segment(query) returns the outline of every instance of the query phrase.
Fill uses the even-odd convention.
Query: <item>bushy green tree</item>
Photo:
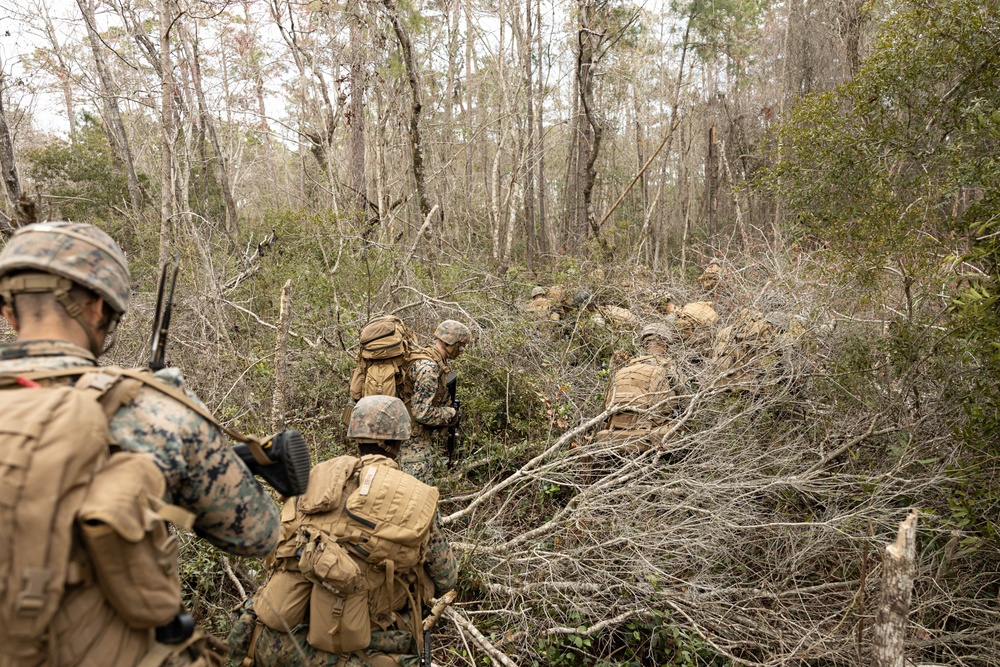
[[[40,148],[26,151],[27,171],[38,189],[63,218],[83,222],[106,219],[116,211],[127,210],[129,200],[128,183],[124,167],[114,154],[97,120],[85,113],[77,131],[69,140],[58,139]],[[140,173],[140,180],[145,185],[149,180]]]

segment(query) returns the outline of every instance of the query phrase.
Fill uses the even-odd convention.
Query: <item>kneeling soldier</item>
[[[397,469],[394,458],[410,434],[410,418],[401,399],[373,394],[360,400],[352,412],[347,436],[357,441],[360,457],[343,456],[320,463],[311,472],[307,492],[288,500],[282,513],[282,536],[277,549],[268,559],[270,577],[244,609],[229,638],[232,660],[244,666],[283,667],[391,667],[415,664],[424,650],[421,611],[432,595],[441,595],[456,585],[458,567],[450,547],[436,524],[438,490]]]

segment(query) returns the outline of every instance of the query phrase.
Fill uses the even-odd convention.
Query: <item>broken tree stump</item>
[[[883,573],[873,637],[872,667],[903,667],[905,636],[908,613],[912,595],[916,556],[916,533],[917,511],[913,510],[900,525],[895,543],[887,546],[883,558]]]

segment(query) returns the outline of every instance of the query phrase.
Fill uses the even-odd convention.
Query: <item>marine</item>
[[[18,335],[15,342],[0,345],[0,375],[21,377],[17,383],[25,387],[46,386],[69,380],[29,381],[25,374],[63,369],[80,369],[73,377],[100,375],[99,359],[130,301],[131,281],[125,257],[116,241],[95,226],[65,222],[46,222],[20,228],[0,251],[0,289],[3,316]],[[236,555],[261,557],[273,550],[281,528],[275,503],[234,453],[216,424],[176,399],[151,386],[138,382],[108,420],[108,433],[116,451],[137,453],[162,475],[162,500],[191,515],[194,533],[219,548]],[[205,642],[177,644],[174,649],[158,641],[155,629],[131,627],[109,602],[107,593],[89,570],[96,565],[79,542],[73,544],[74,564],[61,601],[44,638],[39,661],[26,657],[37,648],[19,645],[0,628],[0,663],[16,660],[18,665],[102,665],[217,664],[220,659],[204,650]],[[151,377],[202,406],[177,368],[165,368]],[[0,540],[7,540],[9,526],[0,524]],[[33,391],[14,388],[3,392]]]
[[[347,435],[357,443],[361,460],[347,456],[323,462],[313,469],[305,495],[287,500],[282,516],[282,538],[276,551],[269,559],[269,581],[246,604],[229,637],[231,659],[244,667],[384,667],[416,665],[423,636],[416,628],[423,603],[452,589],[457,584],[458,564],[436,521],[437,490],[403,474],[394,480],[400,487],[409,483],[409,498],[424,498],[433,503],[427,514],[418,513],[430,527],[420,550],[423,560],[410,568],[396,568],[393,576],[387,576],[387,563],[372,565],[351,548],[351,537],[338,537],[346,521],[342,509],[360,494],[367,478],[378,479],[380,469],[396,470],[395,456],[410,434],[410,418],[400,398],[377,395],[362,398],[353,409]],[[311,565],[310,543],[315,545],[317,533],[325,548],[320,559],[328,566],[321,571]],[[335,612],[329,619],[318,613],[318,607],[329,608],[332,599]],[[357,570],[364,582],[360,589],[348,573]],[[378,494],[376,482],[365,493]]]
[[[669,429],[671,420],[678,407],[677,401],[670,401],[686,388],[687,380],[681,372],[677,364],[667,353],[669,346],[677,340],[677,334],[671,326],[664,324],[649,324],[642,328],[640,338],[645,354],[631,359],[621,368],[614,373],[605,398],[605,409],[620,407],[627,408],[611,416],[606,429],[595,435],[598,441],[626,442],[639,451],[644,451],[654,444],[657,436]]]
[[[412,435],[402,446],[400,452],[400,468],[425,483],[432,484],[436,451],[433,438],[457,421],[458,413],[452,406],[445,379],[450,371],[449,362],[459,358],[472,338],[468,326],[454,320],[443,320],[434,331],[435,343],[432,348],[423,348],[411,353],[406,372],[413,391],[403,398],[412,420]]]

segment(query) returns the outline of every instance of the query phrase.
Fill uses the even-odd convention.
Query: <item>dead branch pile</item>
[[[676,400],[674,428],[658,446],[641,453],[627,443],[599,442],[590,437],[602,419],[583,418],[577,428],[537,444],[536,455],[510,474],[444,503],[442,521],[460,548],[475,597],[463,605],[504,653],[523,664],[539,657],[540,640],[571,635],[632,640],[624,629],[629,622],[656,618],[680,628],[691,644],[734,664],[759,665],[799,664],[852,665],[868,663],[883,547],[894,538],[899,521],[913,508],[940,508],[963,458],[952,435],[961,414],[945,393],[955,384],[928,367],[892,378],[880,362],[870,373],[866,396],[852,396],[853,380],[840,375],[834,362],[858,332],[849,320],[840,321],[836,336],[825,329],[828,310],[803,294],[787,306],[813,316],[800,346],[769,350],[778,361],[749,381],[723,388],[706,372],[692,392]],[[959,546],[966,535],[943,520],[924,524],[906,651],[919,662],[970,665],[1000,664],[1000,628],[996,614],[996,553]]]

